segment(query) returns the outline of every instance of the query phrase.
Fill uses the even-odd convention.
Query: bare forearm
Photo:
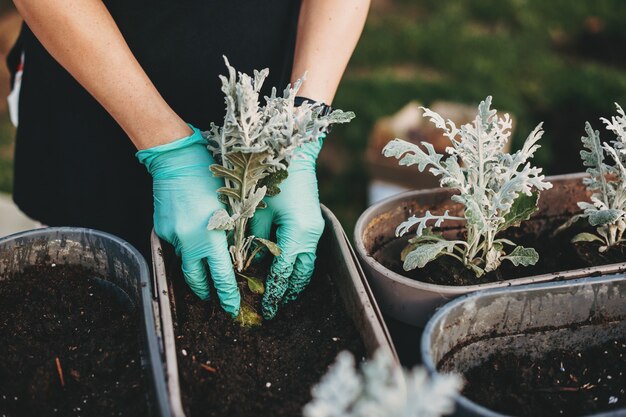
[[[361,34],[369,8],[370,0],[303,0],[300,13],[292,77],[293,82],[307,70],[307,78],[298,94],[330,105],[332,101],[346,66]]]
[[[138,149],[144,149],[171,141],[188,135],[192,132],[164,101],[133,55],[107,9],[100,0],[14,0],[15,5],[33,32],[48,51],[86,90],[90,92],[121,126]]]

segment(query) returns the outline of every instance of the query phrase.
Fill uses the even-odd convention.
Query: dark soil
[[[140,365],[139,321],[137,315],[119,300],[96,275],[80,267],[60,265],[53,267],[47,265],[28,268],[22,273],[3,278],[0,284],[0,415],[7,416],[147,416],[146,386]],[[63,376],[63,385],[57,365],[57,357]]]
[[[424,267],[408,271],[403,270],[400,254],[414,234],[410,233],[401,238],[395,239],[378,248],[372,255],[376,260],[389,269],[399,274],[422,282],[443,285],[474,285],[550,273],[556,274],[554,279],[558,279],[558,272],[598,265],[606,265],[626,261],[626,245],[614,248],[602,254],[598,252],[599,242],[571,244],[571,238],[582,231],[590,232],[593,230],[573,227],[553,237],[553,231],[566,221],[563,218],[548,219],[546,225],[538,230],[537,226],[532,220],[523,224],[519,227],[507,229],[497,237],[509,239],[521,246],[533,248],[539,253],[539,260],[536,265],[524,267],[516,267],[505,259],[498,269],[477,278],[471,270],[463,266],[461,262],[449,256],[441,256]],[[446,230],[448,239],[464,239],[464,230]]]
[[[496,354],[486,362],[464,373],[467,382],[463,392],[464,396],[492,410],[509,415],[528,417],[581,416],[618,409],[626,407],[626,339],[618,339],[583,351],[557,350],[550,352],[543,359],[535,360],[527,356],[522,357],[512,354]]]
[[[310,284],[299,299],[281,308],[276,318],[255,328],[243,328],[221,309],[216,301],[202,302],[194,296],[184,283],[178,261],[171,252],[166,255],[169,276],[173,283],[173,291],[176,302],[175,329],[183,402],[188,417],[199,416],[257,416],[300,416],[302,407],[311,400],[310,389],[321,379],[340,351],[349,350],[358,358],[363,357],[365,350],[361,338],[346,311],[331,277],[324,269],[324,265],[318,261],[316,272]]]

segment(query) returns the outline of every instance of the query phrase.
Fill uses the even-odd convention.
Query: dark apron
[[[15,68],[18,55],[25,52],[24,69],[19,104],[19,126],[17,132],[15,159],[14,201],[27,215],[49,226],[78,226],[98,229],[123,237],[145,253],[149,246],[149,233],[152,227],[152,189],[150,176],[134,156],[136,150],[124,132],[99,104],[47,53],[25,24],[9,60],[9,66]],[[217,75],[226,73],[222,55],[226,55],[235,69],[250,73],[255,69],[270,68],[270,74],[264,86],[264,95],[275,85],[281,91],[290,79],[299,5],[298,0],[110,0],[105,2],[137,59],[166,101],[183,120],[205,131],[213,120],[220,125],[224,115],[224,101]]]

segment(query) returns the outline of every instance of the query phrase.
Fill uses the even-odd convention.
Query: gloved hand
[[[280,305],[295,299],[309,283],[314,270],[316,248],[323,231],[325,223],[321,212],[315,166],[317,157],[322,147],[323,137],[304,145],[294,156],[288,169],[288,177],[279,186],[281,191],[277,196],[264,198],[268,208],[257,211],[251,221],[251,230],[253,235],[266,239],[270,238],[271,228],[274,223],[277,227],[277,243],[283,252],[275,259],[270,269],[262,302],[262,311],[264,319],[272,319],[276,314]]]
[[[225,185],[222,180],[213,176],[208,167],[215,162],[206,148],[206,142],[198,129],[192,127],[193,132],[191,136],[166,144],[137,152],[136,156],[147,168],[153,178],[154,210],[154,227],[157,235],[174,246],[176,252],[182,259],[182,269],[186,282],[198,297],[204,300],[208,299],[210,292],[204,262],[208,262],[212,279],[223,308],[234,317],[238,315],[240,307],[240,297],[228,248],[225,231],[207,230],[207,224],[213,212],[225,207],[218,199],[217,189]]]

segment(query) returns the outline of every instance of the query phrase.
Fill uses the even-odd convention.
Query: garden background
[[[582,171],[578,154],[585,121],[590,121],[596,129],[602,128],[598,117],[615,114],[614,101],[626,105],[626,2],[619,0],[550,0],[374,0],[363,35],[347,70],[334,103],[336,107],[355,111],[357,118],[350,125],[337,127],[327,141],[319,163],[321,201],[331,208],[349,232],[367,203],[368,176],[364,157],[368,137],[376,120],[395,113],[412,99],[428,105],[437,100],[447,100],[475,105],[488,95],[494,95],[494,108],[512,113],[517,121],[513,145],[514,150],[537,123],[543,121],[546,132],[535,162],[550,174]],[[12,161],[15,132],[9,121],[5,97],[8,93],[8,75],[4,59],[17,34],[19,19],[10,0],[0,0],[0,132],[0,192],[10,193],[12,185]],[[415,172],[407,169],[406,176]]]

